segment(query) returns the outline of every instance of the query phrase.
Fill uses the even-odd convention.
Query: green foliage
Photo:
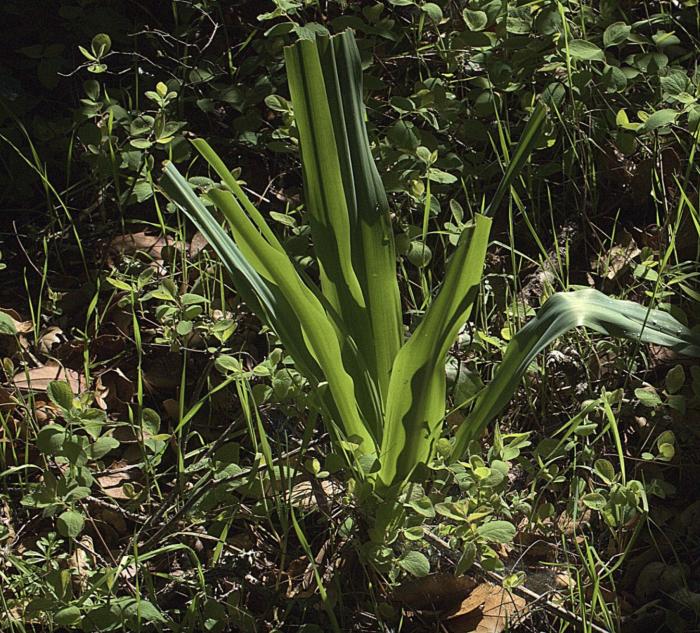
[[[165,166],[163,189],[196,222],[234,276],[239,289],[269,327],[275,331],[311,384],[328,383],[323,395],[323,415],[338,444],[360,459],[349,466],[390,488],[402,485],[416,468],[431,461],[445,416],[445,357],[478,294],[491,223],[487,215],[477,214],[461,235],[449,263],[442,286],[413,333],[402,343],[394,260],[393,235],[388,224],[388,212],[364,130],[359,58],[353,37],[348,33],[332,39],[301,40],[286,53],[295,119],[300,138],[311,228],[321,279],[320,289],[301,277],[262,216],[205,141],[195,141],[195,146],[223,181],[226,190],[211,188],[206,195],[221,209],[232,228],[234,239],[228,238],[171,163]],[[450,459],[462,458],[469,444],[507,403],[534,357],[555,339],[575,327],[586,326],[601,332],[669,346],[687,355],[700,355],[699,339],[669,314],[609,298],[594,289],[551,296],[537,316],[512,339],[493,381],[479,393],[474,408],[458,429]],[[538,106],[486,211],[495,211],[538,139],[545,111]]]
[[[274,330],[311,383],[328,382],[328,392],[323,396],[326,419],[339,425],[340,433],[332,428],[338,441],[355,443],[358,456],[380,457],[379,479],[389,488],[404,481],[416,466],[429,460],[444,418],[445,381],[444,357],[475,300],[488,241],[490,220],[482,214],[462,233],[440,294],[427,311],[420,325],[399,351],[403,334],[400,316],[392,230],[388,222],[388,205],[371,155],[365,129],[361,94],[360,61],[353,37],[348,33],[333,39],[302,40],[287,53],[293,104],[304,157],[304,172],[312,232],[321,276],[321,291],[301,278],[270,228],[207,144],[198,140],[194,144],[234,194],[211,188],[206,194],[223,211],[234,232],[235,242],[226,236],[172,165],[166,165],[163,185],[167,193],[193,218],[237,278],[240,291],[258,308],[260,317]],[[496,206],[535,141],[543,118],[538,110],[494,200]],[[289,327],[291,322],[299,323],[299,331]]]
[[[262,621],[281,629],[328,630],[345,615],[359,628],[402,627],[399,609],[368,595],[366,578],[333,564],[356,544],[390,584],[450,567],[436,552],[433,534],[449,542],[457,575],[480,566],[503,574],[503,544],[513,539],[520,564],[527,565],[529,537],[560,545],[556,559],[576,576],[566,607],[614,631],[618,614],[605,600],[622,592],[635,608],[651,600],[653,627],[693,627],[698,585],[682,557],[697,538],[697,506],[692,500],[693,418],[700,401],[699,368],[643,342],[661,343],[695,355],[696,338],[685,326],[698,320],[696,172],[697,105],[697,2],[520,3],[395,0],[388,2],[294,1],[149,3],[59,0],[47,24],[45,1],[7,0],[0,9],[9,24],[0,74],[1,195],[15,222],[2,247],[6,292],[0,319],[3,365],[11,400],[0,405],[0,583],[4,588],[0,628],[111,630],[258,630]],[[312,41],[353,28],[365,85],[348,101],[332,98],[357,62],[319,72],[332,88],[319,96]],[[154,184],[163,158],[188,176],[178,184],[226,271]],[[56,358],[89,382],[80,392],[61,381],[39,391],[13,389],[10,379]],[[136,253],[114,252],[112,236],[137,232],[159,243]],[[296,83],[289,89],[282,48],[299,40]],[[234,223],[234,245],[212,216],[215,198]],[[120,391],[105,378],[118,370],[129,388],[117,407],[107,401]],[[541,131],[529,151],[514,153],[528,123]],[[298,306],[310,308],[315,344],[298,325]],[[296,284],[294,307],[273,281],[283,275]],[[381,499],[377,477],[408,483]],[[612,303],[592,287],[657,308]],[[371,446],[366,456],[354,458],[353,432]],[[473,308],[458,297],[465,288],[474,295]],[[29,308],[32,333],[19,321]],[[357,309],[358,286],[367,310]],[[316,102],[303,111],[307,91]],[[75,271],[81,253],[86,274]],[[589,333],[566,334],[582,324]]]

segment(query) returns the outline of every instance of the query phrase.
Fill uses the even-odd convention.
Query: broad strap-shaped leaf
[[[164,193],[190,218],[205,237],[231,275],[238,291],[251,309],[268,325],[276,316],[276,299],[270,287],[248,262],[234,243],[207,209],[187,181],[169,160],[164,165],[163,176],[159,184]]]
[[[298,342],[303,342],[303,336],[297,320],[293,318],[293,311],[284,297],[251,266],[229,235],[221,228],[212,215],[173,164],[169,162],[165,164],[160,186],[164,192],[193,222],[205,237],[220,259],[231,276],[237,290],[250,309],[283,340],[305,375],[315,384],[325,380],[317,363],[304,345],[298,346]]]
[[[317,297],[302,280],[287,255],[268,242],[256,226],[247,216],[232,194],[218,189],[211,190],[208,195],[224,214],[234,232],[235,242],[222,230],[175,167],[170,162],[165,168],[161,187],[192,219],[213,247],[231,273],[239,291],[246,301],[275,332],[308,378],[317,383],[327,381],[332,403],[329,407],[345,436],[360,439],[360,453],[374,453],[376,449],[373,438],[363,422],[355,400],[353,379],[343,367],[338,331],[329,319]]]
[[[472,226],[465,229],[448,264],[444,281],[436,297],[427,310],[422,320],[396,357],[392,371],[380,458],[381,462],[380,479],[388,486],[404,480],[418,463],[425,462],[431,455],[434,442],[439,436],[445,411],[446,384],[445,357],[459,330],[469,315],[479,290],[491,224],[490,218],[478,214]]]
[[[365,121],[366,115],[362,91],[362,72],[360,54],[351,31],[330,39],[338,74],[324,71],[328,94],[335,93],[339,98],[329,98],[332,119],[344,122],[345,134],[340,134],[341,126],[336,125],[336,135],[346,195],[351,217],[357,219],[352,226],[352,243],[353,265],[364,293],[372,331],[372,341],[364,356],[373,356],[377,382],[382,398],[386,399],[392,366],[403,339],[403,324],[396,266],[396,253],[387,197],[371,151]],[[322,54],[325,69],[328,65],[329,54]]]
[[[335,325],[342,342],[343,360],[347,373],[353,377],[356,398],[358,403],[364,403],[359,407],[363,419],[370,421],[368,425],[377,438],[379,431],[382,410],[381,397],[374,376],[370,374],[364,358],[348,330],[344,319],[323,295],[317,291],[315,285],[308,277],[304,276],[304,281],[316,294],[328,316]],[[284,255],[283,247],[262,215],[255,207],[221,159],[203,139],[194,139],[193,145],[221,179],[224,185],[233,192],[234,198],[230,200],[223,198],[228,206],[235,207],[234,213],[245,213],[253,222],[267,243]],[[254,249],[241,243],[240,246],[244,256],[270,282],[271,276],[257,255]]]
[[[347,32],[332,38],[319,37],[314,40],[302,40],[285,50],[290,90],[301,147],[306,201],[324,294],[343,320],[346,331],[352,339],[383,401],[387,395],[391,368],[401,342],[402,328],[394,243],[386,196],[370,150],[365,124],[360,57],[352,34]],[[374,417],[373,429],[377,437],[381,435],[381,403],[378,412],[367,394],[358,392],[358,399],[367,419]]]
[[[632,301],[613,299],[594,289],[584,289],[576,291],[556,294],[547,300],[536,316],[521,329],[511,340],[491,382],[483,389],[470,413],[458,429],[453,450],[453,460],[463,456],[471,440],[477,438],[488,424],[507,404],[535,356],[556,339],[576,327],[584,326],[603,334],[638,340],[671,348],[681,354],[695,357],[700,356],[700,336],[692,332],[668,313],[657,309],[649,309]]]

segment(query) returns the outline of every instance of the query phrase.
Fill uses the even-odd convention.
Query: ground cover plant
[[[5,379],[0,396],[0,621],[6,630],[454,630],[689,630],[697,624],[695,421],[699,391],[697,319],[697,9],[694,3],[340,2],[177,2],[167,6],[61,1],[52,32],[36,31],[46,7],[8,2],[1,12],[30,17],[11,36],[2,97],[3,199],[10,219],[3,240],[0,334]]]

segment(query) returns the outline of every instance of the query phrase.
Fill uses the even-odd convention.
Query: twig
[[[544,595],[539,594],[524,586],[519,586],[509,589],[514,593],[533,602],[539,602],[545,610],[561,618],[581,630],[590,631],[597,633],[611,633],[611,631],[603,628],[591,622],[584,623],[583,619],[564,607],[553,602]],[[456,562],[454,552],[448,543],[428,530],[426,530],[426,538],[446,554],[445,555],[453,562]],[[502,585],[505,579],[498,573],[486,570],[476,562],[473,566],[478,570],[479,574],[496,583]]]
[[[119,514],[136,523],[142,523],[148,518],[144,514],[132,512],[123,508],[118,503],[111,503],[99,498],[92,496],[85,497],[89,502],[102,508],[111,510]]]

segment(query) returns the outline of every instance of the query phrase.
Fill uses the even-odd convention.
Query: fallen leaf
[[[312,483],[308,481],[302,481],[294,486],[291,491],[290,500],[293,506],[304,509],[308,509],[318,507],[319,503],[314,490]],[[324,478],[320,483],[321,488],[327,497],[332,497],[336,496],[341,492],[342,488],[334,482]]]
[[[123,336],[128,335],[132,332],[133,324],[133,315],[130,311],[122,307],[116,302],[108,311],[105,317],[105,321],[109,324],[113,326],[111,329],[116,329],[117,332],[122,335],[121,341],[123,347]],[[93,342],[94,345],[100,337],[98,337]],[[124,348],[121,347],[116,350],[119,351]]]
[[[79,540],[83,547],[76,547],[67,562],[69,567],[72,571],[71,578],[73,589],[76,595],[81,595],[87,586],[90,570],[94,569],[96,561],[95,556],[88,553],[94,551],[94,546],[92,538],[86,534],[82,534]]]
[[[10,391],[0,386],[0,412],[5,414],[10,413],[14,410],[18,403],[12,395]]]
[[[31,321],[24,321],[18,312],[12,309],[6,308],[0,308],[0,312],[2,312],[10,317],[18,334],[25,334],[31,332],[33,329],[33,325]]]
[[[44,354],[50,354],[53,348],[61,343],[65,338],[62,329],[56,326],[50,326],[40,333],[38,344],[39,350]]]
[[[117,511],[105,508],[99,512],[99,517],[103,522],[107,524],[120,536],[124,536],[127,532],[127,525],[123,516]]]
[[[509,621],[522,616],[526,612],[527,604],[524,599],[501,587],[485,582],[476,587],[447,620],[447,626],[452,633],[502,633]]]
[[[138,232],[136,233],[117,236],[111,240],[108,246],[108,252],[113,255],[127,256],[131,256],[140,252],[148,255],[154,259],[161,259],[162,252],[163,248],[174,242],[161,236],[148,235],[144,232]]]
[[[114,412],[123,412],[127,410],[127,405],[131,400],[134,394],[135,390],[133,383],[129,378],[124,375],[120,368],[106,370],[98,376],[95,385],[95,399],[97,403],[102,409]]]
[[[170,390],[177,388],[180,385],[182,360],[181,355],[176,353],[167,352],[162,354],[148,356],[144,359],[143,378],[147,387],[153,391]]]
[[[124,336],[113,334],[101,334],[91,340],[90,347],[90,352],[94,354],[97,359],[110,359],[122,352],[126,343]],[[127,321],[125,331],[130,330],[133,321]],[[110,315],[121,318],[121,313],[117,313],[113,311]],[[131,318],[130,312],[127,316]]]
[[[49,360],[45,365],[19,372],[13,377],[13,382],[16,387],[23,390],[45,391],[51,381],[68,381],[74,394],[79,394],[86,386],[83,376],[74,370],[64,368],[56,360]]]
[[[179,416],[179,403],[175,399],[169,398],[162,401],[162,407],[166,415],[172,420],[178,420]]]
[[[627,231],[623,230],[619,238],[618,243],[614,244],[607,254],[601,255],[598,260],[594,265],[598,272],[603,275],[608,282],[619,280],[625,272],[629,270],[630,266],[633,262],[642,252],[635,241],[632,235]]]
[[[112,499],[125,500],[130,498],[124,490],[124,484],[131,482],[139,477],[140,471],[137,469],[124,470],[129,465],[126,461],[120,460],[112,463],[109,469],[102,474],[95,477],[102,488],[103,492]]]
[[[554,583],[556,587],[563,589],[569,590],[576,587],[576,583],[571,574],[568,570],[563,570],[556,573],[554,577]]]
[[[55,405],[52,403],[39,399],[34,401],[34,417],[41,427],[50,420],[54,419],[55,415]]]
[[[540,534],[526,530],[522,530],[517,533],[513,541],[523,548],[522,555],[528,559],[541,561],[552,562],[556,559],[557,548],[553,543],[549,542]]]
[[[4,499],[0,499],[0,527],[2,525],[6,540],[9,542],[13,541],[15,537],[15,531],[12,520],[11,508]]]
[[[190,243],[189,249],[189,253],[190,257],[195,257],[203,250],[208,246],[208,242],[201,232],[197,231],[193,236]]]
[[[472,592],[477,585],[476,581],[466,576],[458,576],[442,573],[434,573],[419,579],[411,580],[403,583],[392,592],[392,599],[406,608],[416,611],[430,610],[435,611],[444,611],[455,608]]]
[[[557,522],[558,529],[565,535],[569,537],[574,536],[590,522],[591,515],[591,511],[588,507],[577,513],[575,520],[570,514],[565,511],[558,517]]]

